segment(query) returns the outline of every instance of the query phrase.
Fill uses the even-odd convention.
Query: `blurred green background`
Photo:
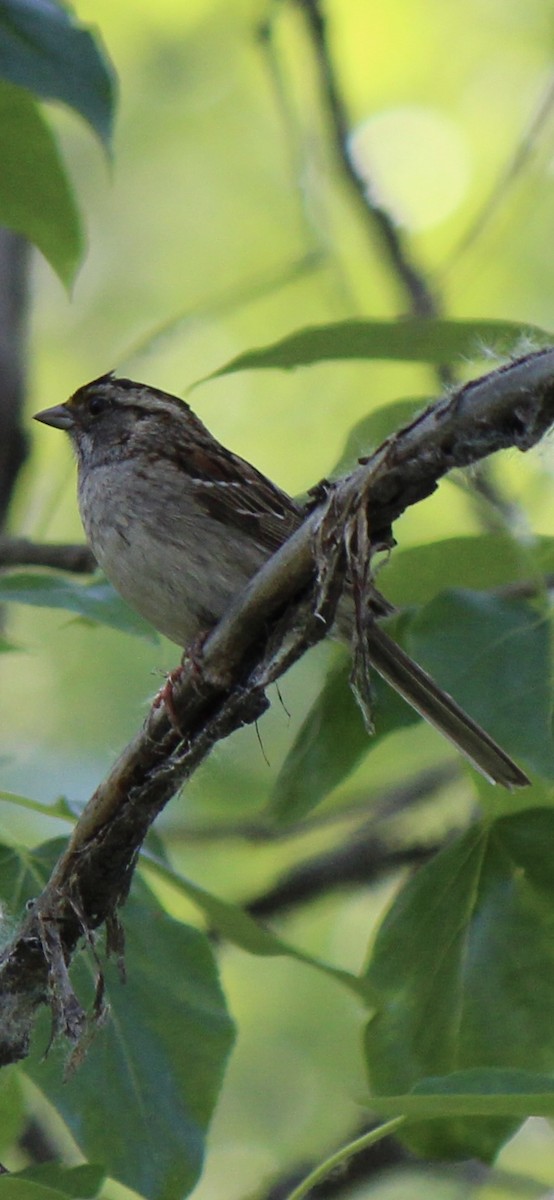
[[[98,28],[120,78],[120,109],[111,168],[82,122],[60,109],[49,108],[87,224],[88,254],[70,298],[44,261],[34,257],[30,347],[29,413],[60,401],[82,383],[111,368],[179,394],[239,352],[304,326],[355,316],[394,316],[408,312],[408,300],[344,184],[333,149],[312,47],[300,7],[247,0],[118,0],[77,0],[76,15]],[[370,172],[380,202],[392,212],[426,278],[441,291],[447,316],[507,318],[551,327],[554,118],[550,113],[554,5],[546,0],[398,0],[387,6],[360,0],[330,0],[326,7],[334,66],[352,126],[352,153]],[[353,998],[293,962],[254,959],[229,948],[222,953],[223,979],[241,1032],[211,1135],[211,1154],[194,1200],[235,1200],[256,1192],[264,1178],[328,1149],[363,1119],[365,1095]],[[4,788],[47,802],[61,793],[83,802],[145,714],[146,705],[180,652],[168,643],[141,641],[52,612],[12,608],[6,633],[21,650],[5,655],[1,721]],[[190,400],[217,437],[296,494],[333,469],[353,425],[369,412],[399,398],[437,395],[435,373],[422,365],[328,364],[288,372],[247,372],[202,384]],[[276,701],[256,732],[249,728],[222,745],[159,821],[176,865],[216,892],[240,901],[262,891],[298,853],[328,847],[337,830],[324,824],[300,838],[252,845],[240,837],[203,837],[206,826],[241,823],[262,813],[280,764],[337,651],[327,645],[312,652],[282,683],[283,706]],[[20,481],[12,516],[13,530],[43,540],[77,540],[81,537],[70,444],[49,429],[33,428],[33,452]],[[325,898],[286,920],[286,938],[354,971],[364,963],[370,932],[393,893],[388,882],[374,892],[354,891]],[[427,765],[454,757],[433,731],[418,724],[381,744],[327,804],[328,809],[370,797]],[[495,468],[504,489],[521,504],[533,532],[551,534],[554,524],[553,452],[548,441],[526,458],[509,451]],[[447,480],[433,498],[409,511],[394,530],[402,547],[481,530],[478,513],[464,490]],[[552,1179],[554,1145],[535,1121],[505,1150],[500,1165]],[[351,1193],[365,1196],[464,1195],[466,1185],[415,1175]],[[453,784],[443,809],[425,817],[425,832],[465,819],[468,803],[466,787]],[[1,837],[36,840],[38,821],[2,804]],[[518,1194],[513,1185],[497,1180],[495,1196]],[[45,819],[39,832],[51,836],[58,824]],[[461,378],[484,368],[464,361]],[[466,1194],[488,1194],[472,1181]],[[498,200],[483,221],[492,193]]]

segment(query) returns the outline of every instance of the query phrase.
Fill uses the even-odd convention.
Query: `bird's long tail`
[[[365,631],[370,660],[377,671],[413,708],[451,742],[489,781],[501,784],[508,789],[529,785],[530,780],[503,749],[442,689],[434,681],[375,621],[370,621]]]

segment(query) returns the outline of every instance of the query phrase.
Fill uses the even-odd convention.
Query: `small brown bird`
[[[96,559],[119,594],[160,632],[182,647],[217,623],[230,603],[261,566],[298,527],[306,515],[302,507],[246,461],[220,445],[183,400],[159,390],[109,373],[78,389],[67,402],[36,414],[37,421],[68,431],[77,454],[79,507],[86,535]],[[379,674],[452,743],[487,778],[508,788],[528,785],[528,777],[477,723],[413,661],[374,620],[367,624],[368,657]],[[375,593],[376,617],[390,610],[389,604]],[[339,617],[338,626],[349,624]]]

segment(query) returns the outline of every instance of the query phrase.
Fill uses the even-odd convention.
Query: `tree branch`
[[[25,379],[25,343],[27,300],[27,269],[29,248],[24,238],[6,229],[0,229],[0,529],[4,524],[7,511],[18,473],[26,457],[28,443],[22,427],[22,413]]]
[[[37,543],[25,538],[0,536],[0,568],[19,566],[34,566],[52,568],[75,573],[87,574],[96,570],[97,564],[92,552],[86,544],[55,544]]]
[[[246,906],[246,911],[256,919],[264,920],[312,901],[321,895],[358,884],[368,887],[384,876],[403,867],[419,867],[429,860],[444,846],[444,842],[413,844],[393,849],[378,837],[358,833],[338,847],[326,853],[315,856],[301,863],[283,875],[272,888],[256,898]]]
[[[421,317],[433,317],[438,315],[441,307],[437,294],[432,291],[421,268],[415,264],[410,255],[401,232],[386,209],[377,203],[369,192],[367,182],[361,179],[354,167],[348,152],[349,125],[344,105],[336,81],[327,39],[326,23],[322,11],[320,0],[299,0],[313,44],[319,69],[321,86],[330,119],[334,145],[344,177],[355,202],[372,233],[377,232],[394,272],[408,296],[411,313]]]
[[[127,896],[141,844],[155,817],[219,740],[240,726],[253,721],[268,707],[264,689],[330,628],[344,570],[340,550],[357,526],[359,513],[367,514],[371,550],[392,542],[391,524],[406,508],[433,492],[441,476],[454,467],[463,467],[509,445],[525,451],[534,445],[554,421],[554,350],[546,350],[521,358],[440,400],[388,440],[348,478],[322,488],[323,497],[298,530],[261,569],[206,641],[200,662],[189,662],[174,692],[173,704],[182,734],[170,722],[165,707],[152,709],[144,727],[126,748],[90,801],[48,883],[0,958],[0,1063],[12,1062],[27,1054],[36,1007],[50,997],[60,1028],[74,1038],[79,1036],[78,1000],[68,991],[67,968],[81,935],[107,921],[110,944],[117,943],[116,912]]]

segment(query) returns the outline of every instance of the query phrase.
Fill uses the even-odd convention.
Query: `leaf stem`
[[[378,1142],[396,1131],[407,1119],[403,1116],[399,1116],[376,1127],[345,1145],[325,1160],[306,1176],[302,1182],[288,1195],[287,1200],[301,1200],[308,1195],[311,1190],[335,1169],[354,1155]]]

